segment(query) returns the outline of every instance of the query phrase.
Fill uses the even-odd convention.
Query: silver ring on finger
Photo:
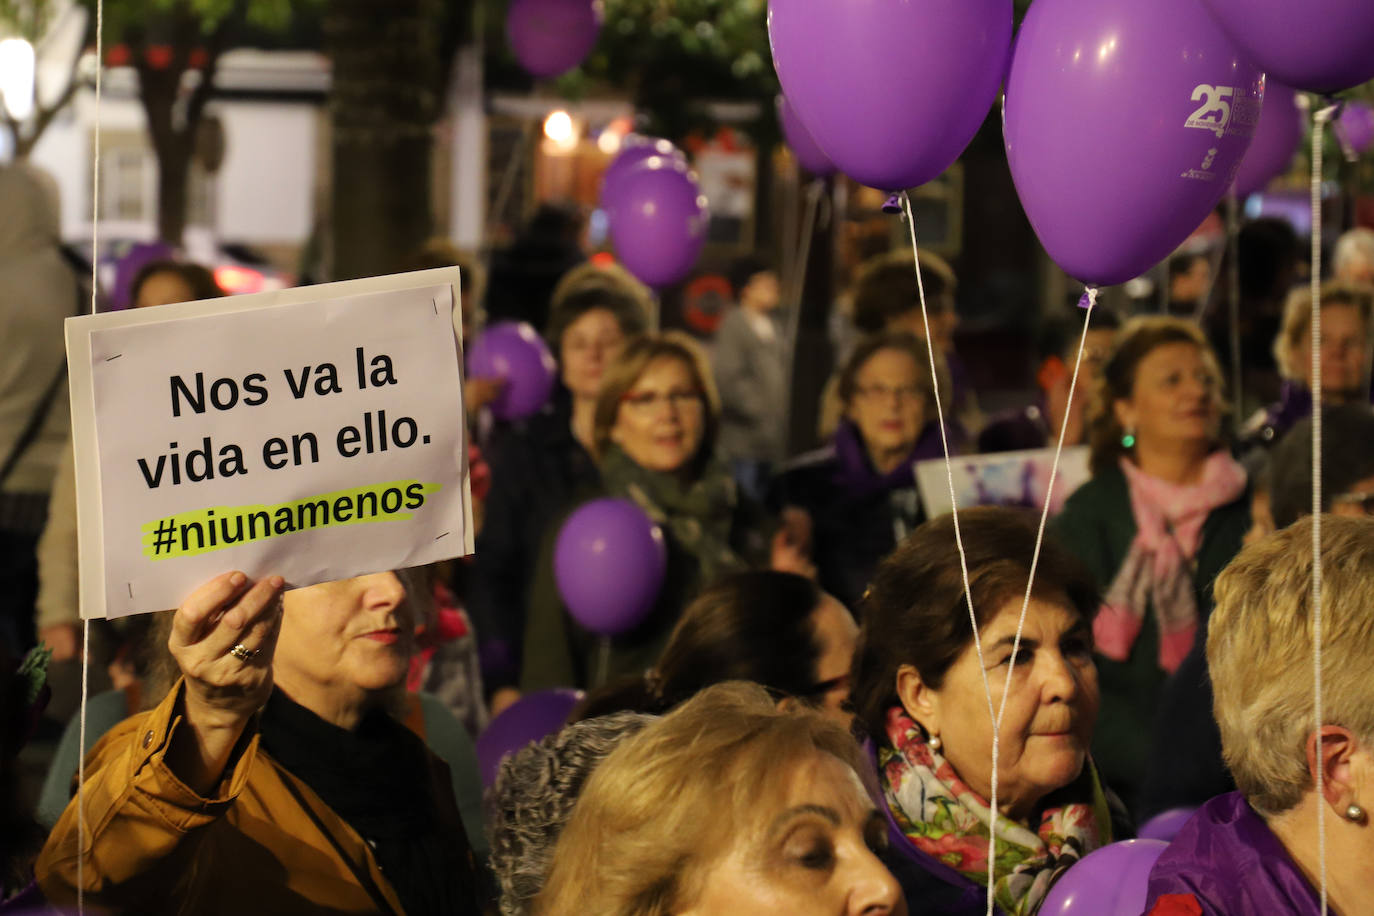
[[[240,643],[230,649],[229,654],[230,654],[242,661],[246,661],[250,660],[259,654],[260,649],[251,649]]]

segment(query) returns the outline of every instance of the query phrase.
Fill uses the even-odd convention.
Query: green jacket
[[[1104,781],[1135,810],[1143,783],[1158,701],[1167,675],[1158,665],[1159,638],[1157,621],[1151,608],[1127,661],[1119,662],[1097,655],[1101,701],[1092,754]],[[1115,468],[1097,475],[1072,494],[1053,524],[1054,533],[1089,569],[1105,592],[1125,559],[1137,531],[1124,472]],[[1199,638],[1203,638],[1213,604],[1212,585],[1219,572],[1238,554],[1250,522],[1248,491],[1238,499],[1213,511],[1205,521],[1195,564],[1194,578],[1199,616]]]

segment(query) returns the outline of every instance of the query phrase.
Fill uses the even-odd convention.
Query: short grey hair
[[[655,720],[655,716],[626,712],[578,722],[504,759],[486,801],[491,843],[490,864],[499,886],[501,916],[526,916],[544,886],[556,844],[592,771],[621,743]]]

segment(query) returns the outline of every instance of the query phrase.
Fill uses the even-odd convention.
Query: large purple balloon
[[[656,156],[669,160],[681,162],[684,166],[688,164],[687,156],[668,140],[636,134],[629,134],[622,140],[620,149],[603,174],[601,198],[603,209],[607,206],[609,190],[613,186],[636,166],[650,158]]]
[[[1205,219],[1228,189],[1256,127],[1263,93],[1263,74],[1242,58],[1197,0],[1035,0],[1017,37],[1005,92],[1004,137],[1013,179],[1027,216],[1049,255],[1072,276],[1095,285],[1119,284],[1140,275],[1165,258]]]
[[[1302,140],[1304,132],[1304,114],[1296,105],[1295,90],[1267,79],[1262,112],[1251,143],[1240,164],[1234,183],[1237,196],[1243,198],[1264,188],[1270,181],[1286,172]]]
[[[1139,838],[1158,840],[1166,842],[1172,841],[1182,828],[1193,816],[1196,812],[1197,808],[1173,808],[1165,811],[1149,819],[1138,831]]]
[[[500,395],[491,403],[492,414],[500,419],[511,420],[529,416],[538,411],[548,400],[553,390],[558,365],[545,343],[528,323],[500,322],[487,327],[478,337],[467,353],[468,375],[477,378],[502,378],[506,383]]]
[[[665,287],[685,279],[696,262],[705,243],[709,219],[707,202],[698,185],[694,174],[683,162],[652,155],[631,169],[606,188],[606,206],[613,246],[623,265],[642,281],[651,287]]]
[[[1168,844],[1164,841],[1151,839],[1136,839],[1111,844],[1096,850],[1068,869],[1051,889],[1038,912],[1040,916],[1140,916],[1146,907],[1149,872]]]
[[[554,558],[555,580],[562,598],[572,616],[588,630],[599,635],[614,636],[634,628],[654,606],[666,572],[666,549],[661,529],[634,503],[623,499],[601,499],[582,506],[566,520],[556,540]]]
[[[887,191],[919,186],[938,176],[958,158],[986,117],[1005,73],[1013,25],[1012,0],[769,0],[768,27],[774,63],[786,97],[817,144],[838,168],[861,183]]]
[[[1355,154],[1362,154],[1374,146],[1374,107],[1360,101],[1347,101],[1344,105],[1335,127],[1340,136],[1341,142],[1350,148]]]
[[[489,787],[494,783],[503,758],[560,730],[565,724],[570,714],[583,697],[583,692],[568,688],[554,688],[527,694],[496,716],[477,738],[476,747],[480,776],[484,786]]]
[[[1330,94],[1374,79],[1374,4],[1367,0],[1203,0],[1241,51],[1270,77],[1295,88]]]
[[[512,0],[507,15],[507,36],[512,50],[522,66],[534,76],[544,78],[556,76],[579,65],[595,46],[602,23],[603,9],[599,0]]]
[[[776,100],[778,119],[785,139],[800,164],[809,172],[819,177],[826,177],[833,174],[837,171],[836,167],[820,148],[797,116],[795,111],[784,95],[779,95]]]

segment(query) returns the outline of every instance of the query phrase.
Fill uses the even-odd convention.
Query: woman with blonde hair
[[[617,748],[592,774],[557,845],[548,880],[534,910],[541,916],[732,916],[748,914],[903,916],[907,912],[901,889],[875,854],[886,845],[886,821],[873,804],[860,776],[867,770],[861,750],[841,726],[808,709],[780,709],[763,687],[734,682],[710,687]]]
[[[1369,890],[1374,883],[1374,832],[1369,827],[1374,795],[1374,689],[1368,670],[1374,651],[1374,518],[1328,516],[1322,518],[1322,725],[1315,724],[1313,684],[1312,557],[1313,519],[1309,517],[1246,548],[1216,581],[1216,606],[1208,626],[1207,651],[1224,756],[1240,790],[1209,801],[1195,814],[1156,863],[1149,881],[1150,916],[1239,916],[1243,914],[1314,916],[1324,911],[1318,892],[1322,869],[1318,830],[1326,830],[1325,870],[1331,911],[1346,916],[1369,912]]]
[[[594,686],[624,674],[640,674],[656,660],[686,604],[719,575],[755,565],[796,572],[808,566],[800,535],[785,528],[768,537],[769,521],[760,508],[740,494],[727,466],[714,453],[720,414],[719,402],[705,358],[696,344],[683,333],[669,332],[635,338],[607,369],[594,416],[594,449],[603,486],[586,490],[545,531],[526,616],[521,685],[525,690],[567,685]],[[633,500],[664,532],[668,552],[667,573],[654,607],[635,629],[615,639],[603,654],[601,641],[575,624],[561,601],[553,571],[553,546],[563,521],[579,504],[608,495]]]
[[[1374,303],[1374,291],[1362,286],[1334,282],[1324,284],[1321,293],[1322,369],[1322,398],[1328,406],[1352,403],[1367,403],[1369,399],[1370,324]],[[1273,343],[1273,351],[1283,382],[1279,400],[1256,413],[1246,424],[1241,435],[1244,449],[1270,449],[1299,421],[1312,412],[1311,373],[1311,328],[1312,302],[1310,288],[1302,287],[1291,293],[1285,305],[1281,330]]]
[[[1162,686],[1188,655],[1210,611],[1210,583],[1239,550],[1250,523],[1246,473],[1224,447],[1218,434],[1223,405],[1217,359],[1194,323],[1168,316],[1136,318],[1122,330],[1103,368],[1089,418],[1092,478],[1070,497],[1054,528],[1066,546],[1085,562],[1104,591],[1104,601],[1092,624],[1103,705],[1092,753],[1104,779],[1134,808],[1138,807],[1149,754],[1149,736]]]

